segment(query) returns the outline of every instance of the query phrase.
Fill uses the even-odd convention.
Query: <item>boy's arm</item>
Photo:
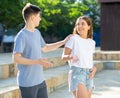
[[[70,36],[67,36],[64,40],[56,42],[57,43],[46,44],[42,49],[43,52],[47,52],[55,50],[63,45],[69,40],[72,35],[68,35]]]
[[[65,44],[65,43],[64,39],[63,41],[55,42],[57,43],[46,44],[42,49],[43,52],[47,52],[55,50]]]
[[[35,60],[31,59],[25,58],[20,54],[22,53],[17,53],[13,55],[13,57],[14,63],[19,64],[26,65],[30,65],[39,64],[43,66],[53,66],[53,64],[49,62],[45,59],[42,58],[40,59]]]

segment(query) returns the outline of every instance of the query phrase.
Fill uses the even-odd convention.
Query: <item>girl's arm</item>
[[[97,71],[97,69],[94,65],[93,68],[91,70],[91,74],[89,76],[90,78],[94,78],[95,75]]]
[[[71,49],[66,47],[65,47],[63,51],[62,58],[62,60],[66,62],[67,61],[72,59],[72,56],[70,55],[71,53]]]

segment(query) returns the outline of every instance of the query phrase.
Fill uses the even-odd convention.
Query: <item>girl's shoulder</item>
[[[75,40],[73,39],[75,39],[79,37],[79,35],[75,34],[69,39]]]
[[[93,44],[94,43],[95,45],[95,42],[92,38],[91,40]]]
[[[96,42],[92,39],[89,39],[90,43],[95,46]]]

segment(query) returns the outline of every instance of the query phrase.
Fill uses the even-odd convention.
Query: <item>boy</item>
[[[22,13],[25,23],[25,27],[21,30],[20,30],[15,39],[13,53],[14,63],[16,63],[18,68],[17,83],[18,83],[22,98],[48,98],[46,85],[45,80],[43,74],[43,66],[53,66],[53,64],[52,63],[47,61],[46,59],[42,58],[41,54],[42,50],[44,52],[46,52],[54,50],[63,45],[68,41],[70,36],[66,37],[67,38],[62,41],[61,41],[51,44],[46,44],[41,35],[41,34],[38,29],[34,28],[38,26],[39,26],[39,22],[41,21],[40,13],[41,11],[39,7],[35,5],[29,4],[28,4],[23,8]]]

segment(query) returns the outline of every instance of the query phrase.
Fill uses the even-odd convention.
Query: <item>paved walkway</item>
[[[104,70],[101,72],[96,74],[94,81],[95,81],[95,85],[96,87],[94,92],[93,93],[92,98],[120,98],[120,70]],[[70,93],[68,92],[68,88],[67,86],[62,88],[61,89],[56,91],[56,92],[51,93],[49,96],[49,98],[74,98],[74,96]]]
[[[103,70],[103,71],[98,73],[97,75],[96,73],[95,80],[95,84],[96,88],[94,92],[93,91],[93,95],[92,98],[108,98],[106,97],[111,98],[120,98],[120,70]],[[54,92],[49,95],[49,98],[74,98],[72,94],[68,92],[68,88],[67,86],[62,88],[61,89]],[[13,63],[12,58],[11,59],[12,54],[10,53],[0,53],[0,65],[6,63]],[[53,55],[53,57],[57,56],[55,57],[62,55],[62,51],[61,48],[57,50],[52,52],[46,53],[43,54],[43,57],[52,57]]]

